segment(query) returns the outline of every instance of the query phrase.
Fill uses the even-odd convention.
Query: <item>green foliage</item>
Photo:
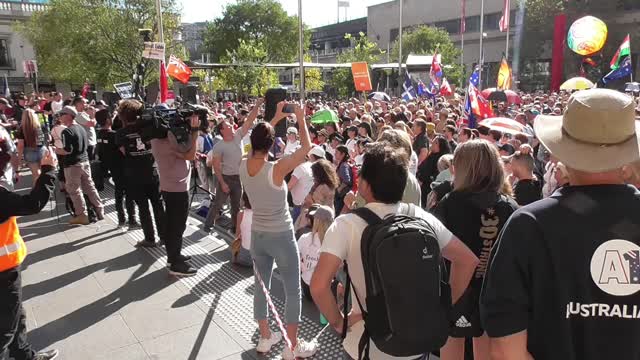
[[[16,29],[33,44],[41,71],[47,76],[57,81],[80,84],[86,80],[105,86],[115,83],[129,80],[140,60],[143,45],[137,29],[150,28],[157,35],[155,0],[51,0],[46,10],[42,12],[36,12],[27,22],[16,24]],[[176,7],[175,0],[163,0],[163,21],[166,46],[166,54],[184,55],[184,49],[173,40],[173,34],[177,31],[179,24],[179,12]],[[158,62],[147,60],[147,81],[157,79]]]
[[[435,27],[422,25],[403,33],[402,37],[403,45],[403,62],[405,62],[409,54],[424,55],[433,55],[437,49],[438,53],[441,54],[441,61],[443,65],[452,66],[443,70],[444,76],[447,77],[450,83],[455,84],[462,75],[462,70],[460,64],[460,49],[453,44],[447,31]],[[399,55],[399,42],[395,41],[391,53],[391,59],[398,59]]]
[[[257,64],[263,64],[268,56],[266,46],[261,42],[254,40],[240,40],[238,47],[232,51],[228,51],[226,55],[221,58],[222,63],[236,64],[240,66],[231,67],[220,70],[216,73],[219,81],[218,86],[228,89],[236,90],[239,95],[244,97],[249,96],[260,96],[264,94],[268,88],[278,85],[279,83],[277,72],[262,66],[254,66]]]
[[[322,77],[322,71],[317,68],[305,68],[305,91],[323,91],[325,84]],[[311,57],[307,54],[305,54],[304,59],[305,62],[312,62]],[[294,85],[299,88],[299,79],[294,80]]]
[[[366,62],[370,65],[379,62],[380,58],[384,53],[375,42],[370,41],[362,31],[357,38],[353,38],[350,34],[346,34],[345,38],[353,41],[355,46],[339,55],[337,58],[338,63]],[[345,68],[335,69],[331,82],[331,86],[335,88],[339,97],[345,98],[351,96],[355,91],[351,69]]]
[[[232,51],[238,47],[241,41],[256,41],[264,44],[267,53],[266,62],[288,62],[293,61],[297,58],[298,50],[298,18],[294,16],[289,16],[278,0],[239,0],[235,3],[228,4],[223,12],[222,16],[210,23],[205,36],[205,45],[213,55],[213,61],[219,61],[226,55],[228,51]],[[305,48],[309,47],[310,32],[305,30]]]

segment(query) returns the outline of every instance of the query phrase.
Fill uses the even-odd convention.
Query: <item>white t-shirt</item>
[[[243,209],[243,217],[240,225],[241,241],[242,247],[247,250],[250,250],[251,244],[251,229],[253,213],[252,209]]]
[[[63,102],[62,100],[57,102],[56,101],[52,101],[51,104],[51,110],[53,114],[55,114],[59,112],[63,107]]]
[[[353,287],[362,301],[366,311],[366,287],[361,255],[361,237],[367,223],[355,214],[346,214],[338,217],[327,231],[321,248],[321,252],[332,254],[342,260],[346,260],[348,265]],[[424,219],[432,226],[441,249],[447,246],[454,235],[435,217],[421,208],[415,207],[415,217]],[[382,218],[390,214],[396,214],[400,212],[400,204],[369,203],[365,206]],[[383,353],[376,348],[375,344],[371,341],[370,355],[371,359],[379,360],[396,359],[414,359],[421,354],[408,357],[394,357]],[[345,344],[358,344],[363,329],[362,324],[357,323],[346,336]],[[353,355],[352,351],[355,349],[344,347],[351,356],[357,358],[357,346]],[[355,305],[353,310],[357,313],[361,312],[359,306]],[[355,294],[351,297],[355,299]]]
[[[349,151],[349,154],[355,154],[356,150],[357,140],[355,139],[348,139],[345,144]]]
[[[303,281],[308,285],[310,285],[311,279],[319,259],[320,253],[321,241],[316,233],[313,237],[311,232],[302,235],[298,241],[298,246],[300,254],[301,264],[301,276]]]
[[[304,162],[295,168],[291,176],[295,176],[298,181],[290,190],[292,198],[294,205],[298,206],[303,204],[305,198],[309,193],[313,186],[314,182],[311,166],[313,165],[309,162]]]
[[[300,146],[300,142],[296,140],[297,141],[293,142],[287,141],[286,145],[283,152],[285,157],[286,156],[293,154]]]
[[[354,159],[355,163],[357,166],[361,166],[363,164],[364,156],[363,154],[359,154],[361,155],[357,155]]]
[[[54,140],[54,146],[58,149],[63,149],[64,147],[63,142],[62,144],[61,134],[67,127],[61,124],[54,126],[54,127],[51,132],[53,140]]]
[[[410,164],[408,170],[414,175],[416,175],[418,167],[418,158],[417,154],[413,151],[412,150],[410,160]]]

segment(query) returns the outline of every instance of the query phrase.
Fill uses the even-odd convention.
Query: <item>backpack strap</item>
[[[366,207],[362,207],[357,209],[356,209],[352,212],[356,215],[361,218],[366,222],[368,226],[377,224],[381,222],[382,220],[380,217],[371,210]]]

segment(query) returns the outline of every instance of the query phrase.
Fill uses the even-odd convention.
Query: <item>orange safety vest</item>
[[[0,225],[0,271],[8,270],[16,267],[20,265],[26,256],[27,250],[25,243],[23,241],[18,228],[16,217],[10,217],[9,219]]]

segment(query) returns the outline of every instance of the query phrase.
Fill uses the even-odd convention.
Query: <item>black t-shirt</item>
[[[445,196],[438,204],[433,212],[451,232],[469,247],[480,260],[480,263],[476,269],[471,284],[479,291],[487,268],[490,254],[500,232],[510,216],[517,210],[518,206],[512,198],[496,193],[475,193],[452,191]]]
[[[40,147],[46,145],[45,136],[45,130],[47,130],[37,126],[36,131],[35,144],[26,144],[26,141],[25,143],[25,147],[31,147],[29,148]],[[15,134],[15,137],[20,140],[25,140],[23,129],[19,127]]]
[[[63,163],[64,166],[71,166],[83,162],[88,161],[87,147],[88,145],[88,137],[85,129],[80,125],[75,123],[62,131],[61,137],[64,148],[69,154],[65,155]]]
[[[520,180],[515,183],[514,188],[514,196],[517,203],[521,206],[525,206],[542,199],[542,185],[540,181],[536,179],[529,179],[525,180]]]
[[[571,186],[558,190],[550,197],[520,209],[513,214],[500,235],[491,257],[482,292],[481,307],[483,325],[491,337],[501,337],[528,330],[528,351],[537,359],[579,360],[614,359],[640,359],[640,253],[640,192],[633,187],[624,185],[598,185],[594,186]]]
[[[121,169],[124,157],[116,144],[116,132],[111,129],[102,129],[97,131],[97,153],[100,161],[112,171]]]
[[[421,133],[416,136],[413,142],[412,147],[414,152],[418,155],[420,154],[421,149],[425,148],[429,150],[429,138],[428,138],[426,133]]]
[[[127,182],[138,184],[151,184],[157,182],[158,175],[154,159],[152,153],[150,140],[144,141],[140,134],[131,128],[126,127],[116,131],[116,143],[118,148],[123,147],[125,151],[123,172]]]

